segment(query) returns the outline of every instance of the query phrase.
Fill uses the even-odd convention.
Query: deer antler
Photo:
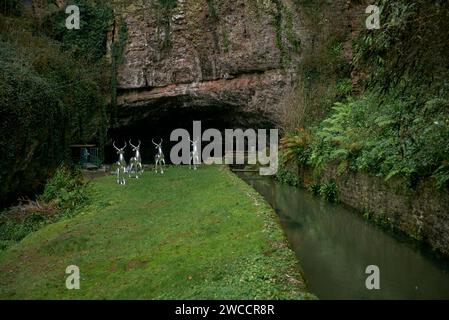
[[[157,147],[161,146],[162,142],[163,144],[163,140],[161,137],[161,142],[159,144],[155,143],[153,139],[152,140],[153,144]]]
[[[141,144],[141,140],[139,140],[139,143],[137,148],[140,148]]]
[[[125,146],[122,148],[118,148],[115,144],[115,140],[113,143],[114,148],[118,151],[122,151],[127,147],[127,143],[125,141]]]
[[[134,149],[138,148],[132,144],[132,140],[130,138],[129,143]]]

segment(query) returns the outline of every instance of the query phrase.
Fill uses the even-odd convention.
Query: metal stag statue
[[[191,169],[192,167],[192,162],[193,164],[194,170],[197,170],[197,164],[201,163],[200,162],[200,157],[198,147],[198,138],[194,140],[196,141],[188,140],[191,142],[193,149],[190,154],[189,168]]]
[[[160,169],[162,174],[164,173],[165,161],[164,155],[162,149],[163,138],[159,144],[155,143],[153,139],[152,140],[153,144],[154,144],[157,151],[157,153],[155,157],[155,171],[157,174],[158,170],[158,165]]]
[[[117,167],[116,171],[117,177],[117,183],[121,185],[125,185],[126,183],[125,177],[126,167],[126,161],[124,155],[124,151],[127,146],[126,142],[125,141],[125,146],[122,148],[117,148],[114,140],[113,145],[116,150],[117,150],[117,154],[119,155],[119,159],[117,163]]]
[[[135,174],[136,179],[139,179],[139,174],[143,174],[143,169],[141,156],[140,151],[141,142],[139,139],[139,143],[138,146],[134,146],[131,140],[130,139],[129,143],[135,153],[134,157],[130,158],[129,176],[131,179],[131,174]]]

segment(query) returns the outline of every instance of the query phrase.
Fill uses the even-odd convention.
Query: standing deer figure
[[[124,155],[124,150],[127,146],[126,142],[125,141],[125,146],[122,148],[117,148],[114,140],[113,145],[114,147],[117,151],[118,156],[119,154],[119,159],[117,163],[116,176],[117,174],[117,183],[121,185],[125,185],[126,183],[125,177],[126,167],[126,161]]]
[[[197,164],[200,164],[200,157],[198,147],[198,138],[194,140],[196,141],[188,140],[191,142],[193,149],[190,154],[189,168],[191,169],[192,167],[192,162],[193,164],[194,170],[197,170]]]
[[[141,142],[139,139],[139,143],[137,147],[133,145],[131,140],[130,139],[129,143],[135,153],[135,156],[130,159],[129,177],[131,178],[131,174],[135,174],[136,179],[139,179],[139,174],[143,174],[143,169],[141,156],[140,151]]]
[[[155,157],[155,171],[157,174],[158,170],[158,165],[161,172],[163,174],[164,174],[165,160],[162,148],[163,139],[161,139],[161,141],[159,144],[155,143],[153,139],[152,140],[153,144],[154,144],[157,151],[157,153]]]

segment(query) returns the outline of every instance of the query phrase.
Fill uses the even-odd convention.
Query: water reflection
[[[366,221],[358,214],[339,205],[332,205],[300,189],[278,184],[271,180],[252,175],[243,175],[241,177],[256,188],[276,210],[289,241],[300,261],[311,291],[321,299],[449,299],[449,262],[437,258],[403,238],[384,231]],[[364,271],[368,265],[378,265],[381,272],[381,289],[372,291],[366,290],[365,283],[367,276]]]

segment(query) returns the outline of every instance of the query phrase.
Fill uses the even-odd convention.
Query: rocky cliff
[[[127,28],[127,40],[118,74],[118,92],[119,118],[121,125],[130,125],[144,118],[154,118],[159,111],[174,108],[193,108],[203,110],[226,110],[239,113],[232,121],[236,126],[243,121],[257,125],[261,119],[272,120],[280,102],[298,81],[302,81],[300,72],[302,61],[313,59],[317,52],[326,50],[330,41],[344,42],[347,61],[351,60],[351,33],[356,25],[360,25],[358,17],[364,12],[350,1],[319,1],[312,3],[306,1],[294,0],[160,0],[126,1],[116,0],[113,4],[117,14],[116,22],[110,37],[110,44],[118,38],[119,23],[125,24]],[[336,72],[331,69],[330,76]]]
[[[119,71],[118,80],[120,120],[125,123],[133,119],[141,119],[142,115],[151,111],[174,107],[211,108],[226,106],[237,111],[261,114],[269,116],[285,91],[297,77],[291,62],[298,58],[300,42],[298,19],[292,6],[282,1],[239,0],[235,1],[189,0],[168,1],[141,1],[115,2],[116,12],[127,28],[127,41]],[[117,36],[117,27],[110,40]]]

